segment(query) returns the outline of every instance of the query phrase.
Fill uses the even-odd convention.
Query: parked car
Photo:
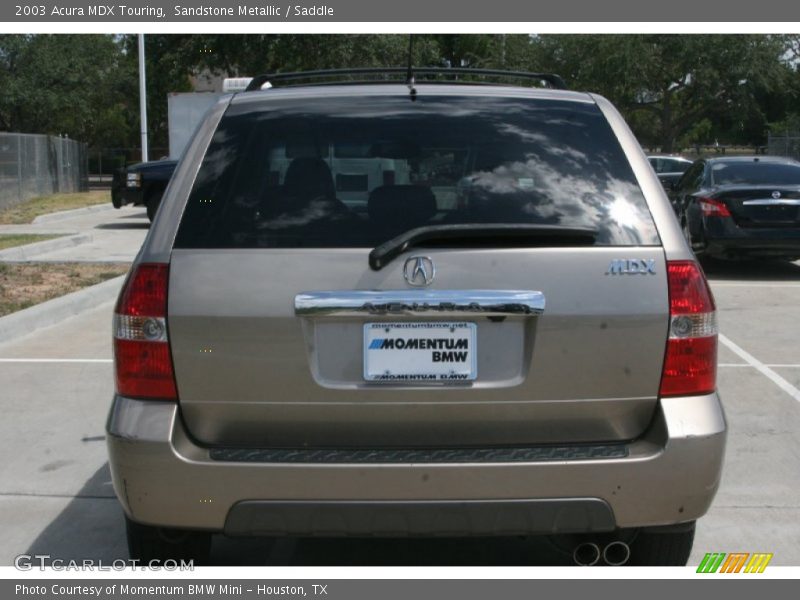
[[[429,72],[442,79],[466,70],[423,69],[408,81],[346,84],[313,85],[313,74],[257,77],[248,91],[226,98],[210,111],[184,155],[115,307],[114,342],[116,389],[106,430],[114,488],[125,512],[130,555],[141,559],[207,556],[211,536],[378,536],[551,535],[581,564],[686,564],[697,520],[708,510],[720,481],[727,426],[716,387],[717,335],[714,300],[647,159],[617,110],[600,95],[562,90],[558,76],[531,74],[556,89],[495,84],[497,73],[465,72],[486,82],[424,81]],[[330,148],[359,148],[357,161],[336,162]],[[365,196],[343,201],[357,180]]]
[[[146,207],[148,219],[152,222],[164,192],[175,169],[177,164],[176,160],[163,159],[161,160],[134,164],[115,172],[112,181],[112,204],[116,209],[128,204],[141,205]]]
[[[655,171],[658,177],[665,189],[669,190],[672,186],[693,162],[683,157],[668,155],[664,156],[660,155],[648,156],[648,160]]]
[[[724,258],[768,257],[794,260],[800,257],[800,162],[781,157],[756,156],[705,159],[696,161],[678,182],[670,194],[686,238],[695,253]]]

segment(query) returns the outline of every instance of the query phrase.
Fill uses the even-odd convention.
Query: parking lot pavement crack
[[[795,400],[800,402],[800,390],[773,370],[726,337],[726,336],[720,333],[719,338],[720,342],[768,378],[780,388],[788,394]]]

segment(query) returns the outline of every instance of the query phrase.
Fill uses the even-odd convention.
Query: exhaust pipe
[[[610,566],[621,566],[627,563],[630,558],[630,548],[625,542],[619,541],[614,541],[605,546],[602,555],[602,557],[605,563]]]
[[[600,561],[601,553],[599,546],[594,543],[587,542],[576,546],[573,553],[573,559],[576,565],[583,566],[594,566]]]

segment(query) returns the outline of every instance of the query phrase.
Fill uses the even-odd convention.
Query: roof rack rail
[[[308,79],[320,79],[358,75],[378,75],[399,74],[405,76],[408,72],[408,67],[390,67],[386,68],[359,68],[337,69],[265,74],[254,77],[244,91],[258,91],[267,83],[273,84],[280,82]],[[513,79],[529,79],[543,81],[549,84],[553,89],[568,89],[564,81],[558,74],[486,69],[456,68],[413,67],[413,76],[424,75],[455,76],[464,75]],[[373,81],[361,81],[358,83],[383,83],[382,79]]]

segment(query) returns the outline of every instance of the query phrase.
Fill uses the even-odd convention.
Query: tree
[[[414,35],[413,63],[418,66],[493,68],[556,72],[564,77],[572,88],[600,92],[618,106],[643,144],[671,151],[682,145],[714,141],[761,144],[770,123],[783,123],[800,112],[800,35],[441,35]],[[1,35],[0,50],[0,129],[30,132],[66,134],[97,147],[139,146],[137,36],[83,35]],[[274,35],[168,35],[146,35],[149,133],[152,148],[167,147],[167,95],[192,89],[192,77],[207,72],[230,77],[326,68],[406,66],[408,57],[408,35]]]
[[[0,89],[4,90],[0,98],[0,129],[31,133],[63,134],[90,144],[107,144],[113,140],[128,139],[135,129],[124,114],[129,105],[125,83],[132,74],[117,41],[112,36],[96,35],[2,35],[0,39]]]
[[[706,119],[718,129],[726,123],[729,129],[747,122],[750,129],[766,123],[759,101],[760,96],[780,88],[790,70],[786,58],[789,39],[781,36],[743,35],[560,35],[537,37],[533,47],[538,63],[561,74],[574,88],[598,91],[611,99],[640,128],[636,132],[644,143],[659,145],[664,152],[672,152],[680,138],[697,130],[698,123]]]

